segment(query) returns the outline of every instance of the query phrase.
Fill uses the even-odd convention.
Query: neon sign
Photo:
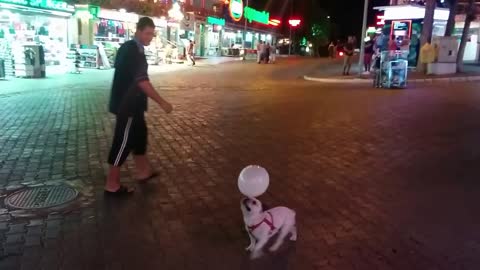
[[[207,17],[207,23],[214,25],[218,25],[223,26],[225,25],[225,19],[221,18],[213,17]]]
[[[244,16],[250,24],[253,21],[264,24],[269,24],[269,19],[270,17],[268,12],[264,11],[259,11],[247,6],[244,10]]]
[[[385,17],[382,15],[378,15],[377,18],[376,24],[377,26],[381,26],[385,25]]]
[[[281,23],[281,21],[277,19],[273,19],[269,20],[269,25],[275,26],[279,26]]]
[[[231,0],[229,4],[229,9],[230,17],[236,22],[240,21],[243,15],[244,11],[243,1],[241,0]]]
[[[66,2],[53,0],[0,0],[1,3],[5,3],[19,5],[27,6],[31,7],[44,9],[61,11],[74,12],[74,7],[70,5],[69,6]]]

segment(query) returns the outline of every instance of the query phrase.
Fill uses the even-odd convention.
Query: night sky
[[[284,26],[288,25],[288,19],[293,11],[293,17],[301,18],[304,21],[303,28],[298,31],[304,31],[308,30],[310,24],[321,17],[331,16],[331,21],[336,27],[335,34],[337,38],[343,38],[349,35],[355,35],[359,36],[361,31],[363,11],[364,0],[250,0],[251,4],[259,9],[268,10],[271,14],[271,18],[278,18],[282,20]],[[374,25],[375,19],[375,15],[373,10],[373,6],[379,6],[388,5],[389,0],[373,0],[369,9],[369,23]]]

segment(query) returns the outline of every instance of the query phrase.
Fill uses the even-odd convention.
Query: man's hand
[[[166,113],[170,113],[174,110],[173,109],[172,105],[162,98],[155,90],[150,82],[151,81],[146,80],[138,83],[138,85],[143,92],[150,98],[154,100]]]
[[[172,112],[173,110],[173,106],[169,103],[167,101],[163,101],[165,102],[160,103],[161,108],[168,114]]]

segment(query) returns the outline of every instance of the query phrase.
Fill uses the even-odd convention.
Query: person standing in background
[[[270,61],[271,63],[275,63],[276,57],[276,50],[277,50],[276,46],[272,43],[272,45],[270,47]]]
[[[364,58],[364,69],[366,73],[370,72],[371,68],[371,64],[374,51],[373,44],[374,43],[370,40],[365,43]]]
[[[195,42],[191,40],[190,41],[188,48],[187,54],[190,61],[191,61],[191,65],[194,66],[196,64],[194,54],[194,50]]]
[[[335,46],[333,42],[330,42],[329,47],[328,45],[328,49],[329,57],[333,59],[334,57],[335,59]]]
[[[270,53],[271,47],[269,43],[266,43],[265,48],[265,63],[268,64],[270,59]]]
[[[344,49],[345,53],[344,58],[343,75],[349,75],[351,67],[353,55],[354,53],[354,47],[353,40],[349,39],[347,43],[344,47]]]
[[[259,41],[257,45],[257,62],[259,65],[262,60],[263,43],[263,41]]]

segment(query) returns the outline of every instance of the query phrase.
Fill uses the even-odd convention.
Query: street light
[[[181,21],[184,17],[183,12],[182,14],[180,6],[177,1],[176,3],[174,3],[172,7],[168,12],[169,17],[170,17],[176,20],[177,21]]]
[[[292,40],[292,27],[296,27],[300,25],[301,21],[302,20],[296,19],[291,19],[287,22],[289,22],[290,28],[289,27],[290,31],[290,35],[289,40],[290,41],[289,48],[289,53],[287,54],[291,55],[291,48],[293,43]]]
[[[244,15],[244,27],[243,44],[243,58],[241,59],[246,60],[246,41],[247,25],[247,20]],[[250,6],[249,5],[249,0],[246,0],[246,7]]]
[[[359,64],[359,75],[363,74],[362,73],[364,62],[364,57],[365,43],[364,41],[366,37],[367,20],[368,10],[368,4],[369,4],[368,0],[364,0],[363,22],[362,26],[361,41],[360,55]]]

